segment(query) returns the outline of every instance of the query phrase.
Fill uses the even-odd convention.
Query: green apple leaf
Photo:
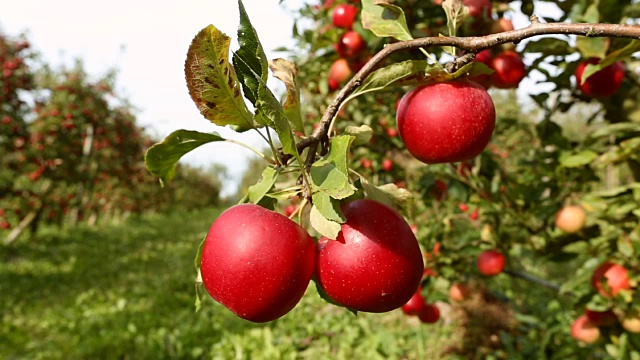
[[[373,135],[373,130],[370,126],[366,125],[356,126],[350,126],[345,127],[344,134],[355,137],[354,138],[352,145],[361,145],[369,143]]]
[[[255,106],[258,98],[259,88],[262,83],[266,83],[268,75],[268,66],[266,57],[256,31],[251,23],[241,0],[238,3],[240,15],[240,24],[238,30],[238,42],[240,46],[233,56],[233,61],[239,80],[241,81],[245,96]]]
[[[226,140],[216,133],[202,133],[197,131],[185,130],[177,130],[166,137],[163,142],[154,145],[149,148],[145,155],[145,164],[148,170],[151,174],[160,178],[161,183],[171,180],[175,175],[175,169],[179,160],[182,156],[204,144]]]
[[[464,5],[462,0],[446,0],[441,4],[444,10],[447,17],[447,27],[449,31],[449,36],[456,36],[457,30],[464,21],[469,15],[469,9]]]
[[[193,40],[189,48],[185,65],[185,73],[188,90],[191,97],[203,116],[214,124],[222,126],[231,125],[236,127],[239,132],[255,127],[252,115],[244,102],[234,68],[228,61],[230,38],[213,26],[210,25],[200,31]]]
[[[313,228],[314,229],[323,236],[333,240],[337,239],[338,235],[341,230],[341,225],[337,222],[328,219],[320,213],[318,209],[315,204],[311,207],[310,216],[310,223]]]
[[[314,193],[319,192],[325,193],[335,199],[343,199],[351,195],[355,192],[355,188],[350,184],[348,176],[335,164],[323,159],[320,159],[313,164],[310,170],[310,174],[314,189]]]
[[[585,166],[590,164],[598,157],[597,153],[591,150],[584,150],[577,153],[574,153],[570,151],[561,153],[559,160],[561,166],[568,168],[573,168]]]
[[[287,93],[283,106],[284,112],[291,126],[294,130],[303,132],[304,130],[301,113],[300,104],[300,95],[297,80],[298,69],[294,62],[283,59],[275,59],[269,61],[269,66],[273,73],[274,77],[282,81],[285,85]]]
[[[348,176],[348,158],[350,150],[351,145],[355,139],[355,137],[348,135],[340,135],[333,138],[331,142],[331,147],[326,157],[327,161],[333,164],[346,176]]]
[[[361,16],[363,27],[371,31],[379,37],[392,37],[400,41],[404,41],[413,39],[407,25],[404,12],[400,7],[392,4],[387,0],[361,0],[362,10]]]
[[[262,174],[261,180],[257,183],[249,187],[248,191],[249,201],[255,204],[259,203],[262,199],[271,189],[275,183],[280,171],[276,170],[271,167],[266,167]]]
[[[312,195],[312,199],[313,203],[321,215],[327,219],[336,222],[340,224],[344,223],[346,219],[341,210],[339,201],[330,197],[327,193],[318,192]]]

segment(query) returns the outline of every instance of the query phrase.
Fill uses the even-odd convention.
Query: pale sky
[[[202,117],[190,98],[185,84],[183,67],[189,44],[197,32],[211,23],[233,39],[232,49],[238,48],[235,42],[238,22],[237,0],[132,1],[114,0],[102,2],[71,0],[46,1],[38,0],[4,1],[0,14],[0,30],[11,37],[26,31],[33,48],[43,55],[43,61],[53,66],[72,63],[77,58],[82,58],[89,74],[98,77],[115,67],[119,70],[117,81],[117,94],[127,97],[138,110],[138,120],[141,125],[148,126],[151,133],[161,138],[178,129],[189,129],[207,132],[216,131],[225,137],[236,139],[262,149],[266,145],[258,136],[250,133],[240,134],[215,126]],[[270,59],[285,56],[270,50],[291,44],[292,16],[275,0],[244,0],[244,5]],[[183,158],[184,162],[200,165],[219,163],[226,165],[232,179],[224,190],[227,195],[236,191],[236,183],[245,169],[250,151],[233,144],[216,143],[202,146]],[[513,18],[517,29],[529,24],[525,17]],[[284,0],[287,7],[299,6],[301,0]],[[533,85],[531,79],[526,79],[521,85],[521,92]],[[277,84],[278,80],[270,79],[270,85]],[[538,5],[540,10],[547,7]]]
[[[265,143],[254,134],[236,134],[229,130],[215,126],[202,117],[190,98],[184,80],[184,63],[189,44],[197,32],[211,23],[233,39],[232,49],[238,48],[235,42],[238,23],[237,0],[132,1],[114,0],[103,2],[68,0],[49,1],[33,0],[4,1],[0,14],[0,31],[12,37],[26,31],[33,48],[42,54],[44,62],[53,66],[72,63],[78,57],[83,60],[89,74],[98,77],[115,67],[119,70],[117,78],[117,94],[127,97],[138,110],[138,120],[141,125],[149,126],[152,134],[162,138],[177,129],[188,129],[208,132],[217,131],[222,135],[262,148]],[[243,0],[244,5],[266,51],[268,58],[282,57],[283,54],[270,51],[278,47],[290,45],[293,22],[289,13],[279,4],[279,0]],[[233,144],[216,143],[203,146],[183,158],[185,162],[202,165],[221,163],[227,166],[233,179],[238,179],[244,170],[250,151]],[[235,192],[236,186],[232,180],[226,190],[226,194]],[[300,2],[287,0],[286,5]]]

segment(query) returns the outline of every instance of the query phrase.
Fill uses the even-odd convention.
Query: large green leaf
[[[238,30],[238,42],[240,46],[238,50],[234,54],[233,61],[239,80],[241,81],[245,96],[248,98],[255,107],[259,94],[259,88],[262,83],[266,83],[268,74],[268,66],[266,57],[256,31],[251,23],[241,0],[238,3],[240,14],[240,24]]]
[[[262,199],[271,189],[275,183],[278,176],[280,172],[271,167],[266,167],[262,174],[261,180],[257,183],[249,187],[248,191],[249,201],[255,204],[259,203]]]
[[[234,69],[228,61],[230,38],[213,26],[210,25],[200,31],[193,40],[189,48],[185,65],[185,73],[188,90],[191,97],[203,116],[215,124],[221,126],[230,125],[234,126],[239,130],[244,130],[254,127],[254,122],[251,114],[247,108],[241,93],[239,83]]]
[[[165,138],[163,142],[154,145],[148,149],[145,155],[145,164],[148,170],[151,174],[160,178],[161,182],[171,180],[175,174],[175,168],[180,158],[184,155],[202,145],[213,142],[226,140],[215,133],[211,134],[188,130],[177,130]]]
[[[404,13],[402,8],[392,4],[388,1],[380,0],[362,0],[362,11],[361,15],[363,27],[371,31],[379,37],[392,37],[398,40],[404,41],[413,39],[408,29]]]

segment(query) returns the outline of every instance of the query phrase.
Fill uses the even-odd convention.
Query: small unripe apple
[[[422,296],[419,288],[418,291],[410,298],[408,302],[402,305],[401,309],[405,314],[413,316],[419,314],[425,304],[424,298]]]
[[[593,343],[597,341],[600,337],[600,331],[598,327],[592,322],[589,319],[586,315],[582,315],[573,322],[571,329],[571,336],[577,340],[587,343]]]
[[[608,66],[593,74],[582,84],[582,76],[587,65],[592,64],[597,64],[601,61],[596,58],[589,58],[578,65],[575,72],[577,86],[585,96],[597,98],[612,96],[620,87],[624,79],[624,67],[622,62],[617,62]]]
[[[423,162],[429,164],[465,161],[474,158],[482,152],[491,138],[495,125],[495,108],[492,100],[486,90],[476,83],[466,80],[453,81],[419,86],[404,95],[399,105],[397,115],[397,124],[400,135],[405,144],[407,149],[414,157]]]
[[[275,320],[290,311],[299,301],[307,288],[314,270],[316,246],[313,240],[303,228],[283,215],[253,204],[241,204],[229,208],[215,220],[205,239],[200,266],[204,286],[211,297],[240,317],[253,322],[265,322]]]
[[[599,266],[594,272],[591,279],[592,285],[603,296],[609,298],[614,297],[622,290],[628,290],[631,288],[627,271],[622,265],[607,261]],[[603,286],[603,282],[606,282],[607,286]]]
[[[342,4],[335,7],[332,15],[332,19],[333,25],[340,28],[351,29],[352,26],[358,11],[358,10],[355,6],[346,4]]]
[[[486,276],[494,276],[500,274],[504,270],[505,266],[505,258],[503,254],[495,250],[487,250],[480,254],[477,260],[477,266],[480,273]]]
[[[496,88],[507,89],[516,88],[520,82],[526,75],[526,67],[520,55],[513,51],[507,50],[498,55],[492,60],[491,67],[494,71],[492,75],[492,83]]]
[[[419,286],[424,268],[423,258],[416,238],[409,225],[400,214],[393,209],[379,202],[367,199],[359,199],[343,205],[342,210],[346,220],[343,225],[336,241],[323,237],[319,240],[315,276],[317,283],[333,301],[353,310],[378,313],[390,311],[404,305],[416,292]]]
[[[418,314],[418,317],[422,323],[435,323],[439,320],[440,316],[440,311],[436,304],[425,304]]]
[[[470,289],[467,285],[460,283],[456,283],[452,285],[451,286],[449,290],[449,298],[454,301],[460,302],[465,300],[469,298],[470,293]]]
[[[582,207],[574,205],[563,207],[556,215],[555,219],[555,223],[556,227],[566,233],[575,233],[579,231],[584,227],[586,220],[586,215]]]

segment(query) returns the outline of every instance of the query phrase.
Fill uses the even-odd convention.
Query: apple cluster
[[[212,298],[243,319],[255,322],[265,322],[274,320],[289,312],[299,302],[313,277],[319,289],[331,302],[354,311],[375,312],[387,312],[402,306],[415,294],[423,275],[424,265],[417,239],[408,223],[392,208],[373,200],[361,199],[345,203],[342,208],[346,220],[336,240],[322,237],[316,243],[306,230],[282,214],[251,204],[242,204],[231,207],[218,217],[212,225],[203,244],[200,268],[203,284]]]
[[[328,79],[328,86],[330,91],[335,91],[353,76],[354,72],[358,71],[368,59],[367,48],[367,44],[362,35],[353,29],[353,25],[355,21],[359,11],[357,6],[350,4],[339,4],[333,8],[331,17],[333,27],[343,30],[338,42],[333,44],[335,50],[340,58],[334,61],[330,69]],[[326,2],[324,7],[331,6],[330,2]]]

